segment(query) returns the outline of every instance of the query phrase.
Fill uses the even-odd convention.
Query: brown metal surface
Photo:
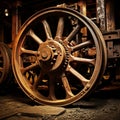
[[[104,43],[103,38],[98,28],[89,19],[85,17],[81,14],[73,10],[65,8],[49,8],[38,12],[29,18],[22,27],[18,34],[14,43],[12,62],[13,71],[16,79],[18,83],[21,88],[30,98],[39,103],[42,104],[61,106],[68,105],[86,96],[96,85],[101,77],[106,66],[106,55]],[[87,29],[87,37],[82,32],[83,27]],[[94,49],[96,53],[88,53]]]

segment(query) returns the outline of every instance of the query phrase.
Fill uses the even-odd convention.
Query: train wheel
[[[0,43],[0,85],[4,83],[5,83],[7,77],[10,71],[9,72],[11,64],[10,57],[10,51],[8,47],[5,43],[1,42]]]
[[[38,12],[32,16],[24,23],[19,32],[14,43],[13,51],[12,64],[13,71],[18,84],[25,93],[27,95],[33,100],[41,104],[53,105],[58,106],[63,106],[68,105],[86,96],[96,85],[101,77],[106,66],[106,55],[104,42],[101,33],[94,23],[89,19],[78,12],[67,8],[57,8],[51,7],[53,8],[48,8]]]

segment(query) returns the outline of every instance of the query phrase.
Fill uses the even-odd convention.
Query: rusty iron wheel
[[[8,47],[5,43],[1,42],[0,43],[0,85],[4,83],[5,83],[7,77],[10,71],[11,65],[10,55],[10,51]]]
[[[24,91],[26,95],[36,102],[42,104],[58,106],[63,106],[71,104],[76,101],[81,99],[88,95],[96,85],[103,74],[106,67],[106,50],[104,41],[102,35],[100,31],[92,21],[78,12],[68,8],[64,8],[52,7],[39,11],[30,17],[22,26],[15,40],[13,49],[12,64],[13,71],[17,82],[22,90]]]

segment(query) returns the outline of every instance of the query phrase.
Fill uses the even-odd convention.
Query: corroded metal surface
[[[106,29],[105,16],[105,0],[96,0],[97,8],[96,6],[97,12],[97,22],[101,23],[100,24],[100,29],[103,31],[107,30]]]
[[[29,18],[23,25],[21,29],[18,34],[14,43],[12,63],[13,71],[18,84],[25,93],[27,95],[32,99],[37,102],[41,104],[53,105],[60,106],[68,105],[86,96],[95,87],[102,75],[106,65],[106,56],[105,47],[102,35],[99,30],[92,21],[91,21],[78,12],[68,8],[52,7],[54,8],[49,8],[38,12]],[[87,36],[84,36],[82,29],[86,28],[87,32]],[[91,52],[94,48],[94,54]]]

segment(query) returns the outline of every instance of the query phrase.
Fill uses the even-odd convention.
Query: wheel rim
[[[102,63],[106,63],[103,58],[105,53],[104,54],[102,50],[103,46],[103,42],[101,42],[101,37],[95,26],[90,20],[79,13],[70,9],[62,8],[49,8],[38,12],[29,18],[22,27],[15,41],[15,44],[13,50],[13,56],[12,61],[13,71],[17,81],[21,88],[25,93],[27,95],[32,99],[40,104],[44,104],[60,106],[68,105],[82,98],[88,94],[94,87],[100,77],[101,70],[103,70],[103,66]],[[84,33],[82,31],[84,27],[87,31],[87,36],[83,36]]]
[[[10,68],[10,54],[8,52],[8,48],[6,44],[4,43],[0,43],[0,84],[1,84],[5,82],[9,72]]]

